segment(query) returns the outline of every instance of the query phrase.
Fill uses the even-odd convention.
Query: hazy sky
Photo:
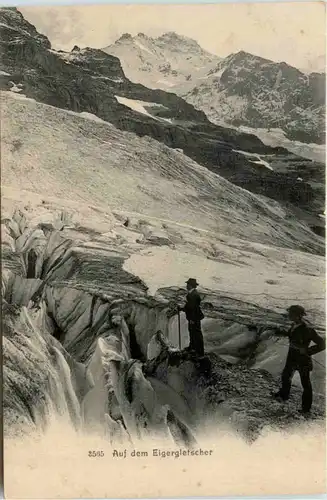
[[[174,31],[197,40],[202,47],[220,56],[225,56],[233,52],[244,50],[277,61],[285,61],[299,68],[310,68],[311,65],[323,67],[323,57],[325,53],[325,34],[326,20],[324,2],[302,2],[300,3],[262,3],[186,5],[94,5],[43,7],[20,7],[21,11],[31,23],[35,24],[38,30],[47,35],[55,48],[71,50],[74,44],[101,48],[113,42],[123,33],[127,32],[133,35],[142,32],[150,36],[156,36],[168,31]]]

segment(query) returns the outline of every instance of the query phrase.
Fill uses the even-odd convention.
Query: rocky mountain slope
[[[169,32],[156,40],[141,34],[135,37],[127,34],[122,37],[114,44],[104,48],[105,52],[115,55],[121,60],[125,74],[133,81],[154,88],[159,88],[176,93],[205,113],[212,122],[221,125],[242,125],[255,128],[280,128],[287,134],[288,138],[306,143],[325,144],[325,74],[314,72],[307,74],[283,62],[278,63],[241,51],[219,60],[216,56],[211,56],[201,49],[196,42]]]
[[[2,65],[1,88],[12,91],[54,106],[74,111],[91,113],[123,130],[134,132],[140,136],[148,136],[173,148],[181,150],[185,155],[236,184],[253,192],[287,203],[291,209],[293,205],[302,210],[297,215],[314,228],[322,224],[319,216],[324,210],[324,196],[323,192],[324,168],[321,164],[297,157],[280,148],[269,148],[254,136],[217,126],[208,121],[205,114],[175,95],[159,90],[151,90],[138,84],[134,84],[126,78],[118,59],[99,50],[75,48],[71,53],[53,51],[47,38],[38,34],[34,27],[29,24],[17,10],[6,8],[0,10],[1,22]]]
[[[293,302],[302,302],[319,333],[325,334],[324,270],[324,240],[310,228],[321,209],[317,187],[309,187],[313,177],[321,180],[320,165],[263,145],[257,138],[210,124],[204,115],[175,95],[149,89],[126,80],[118,59],[91,49],[56,52],[15,9],[2,9],[1,132],[2,157],[1,223],[3,355],[5,449],[7,496],[45,498],[50,492],[67,498],[67,481],[73,484],[67,463],[80,473],[81,496],[111,496],[106,483],[90,474],[90,450],[104,450],[107,460],[117,446],[128,450],[158,447],[192,452],[201,446],[219,450],[228,433],[246,447],[246,462],[265,432],[285,441],[285,434],[301,424],[323,436],[325,409],[325,353],[314,356],[313,388],[315,392],[311,423],[298,413],[301,395],[299,378],[295,377],[291,400],[283,405],[271,399],[270,392],[277,389],[288,346],[276,339],[274,326],[288,326],[283,311]],[[183,349],[188,345],[187,322],[182,314],[180,337],[176,307],[185,298],[185,279],[194,274],[200,282],[205,316],[203,327],[206,355],[200,359]],[[253,178],[253,192],[228,181],[228,177]],[[271,199],[264,195],[272,186],[282,188]],[[121,462],[111,460],[112,470],[118,465],[117,477],[121,479]],[[22,495],[18,479],[27,477]],[[97,488],[88,488],[91,475]],[[251,470],[267,482],[251,463]],[[46,474],[46,464],[51,464],[52,474]],[[303,182],[294,180],[303,171]],[[323,453],[315,447],[315,459]],[[193,494],[189,486],[184,495]]]
[[[124,72],[131,81],[145,85],[150,88],[158,88],[176,93],[175,87],[183,86],[186,82],[193,82],[204,75],[219,62],[220,58],[202,49],[197,42],[187,37],[179,35],[173,32],[167,32],[159,37],[153,38],[141,33],[133,37],[128,33],[123,35],[113,44],[103,48],[103,51],[120,59]]]
[[[270,398],[270,392],[278,388],[276,373],[285,359],[286,347],[277,343],[270,327],[284,324],[283,309],[294,297],[305,301],[319,331],[324,324],[323,302],[308,294],[321,291],[323,260],[304,253],[284,250],[228,238],[226,243],[219,243],[219,253],[212,257],[220,267],[224,250],[224,263],[239,276],[240,264],[248,274],[247,285],[239,279],[237,288],[230,278],[224,283],[219,283],[219,272],[209,274],[217,284],[201,290],[206,318],[204,329],[207,355],[200,360],[178,348],[177,318],[171,315],[171,306],[182,299],[185,291],[177,286],[168,286],[151,293],[146,282],[137,277],[145,267],[132,260],[144,252],[149,257],[158,250],[150,236],[164,226],[167,241],[158,248],[168,251],[173,239],[176,252],[187,251],[190,258],[198,256],[197,272],[203,276],[207,267],[207,245],[216,243],[216,235],[176,224],[134,216],[127,227],[123,224],[128,214],[105,211],[86,203],[67,201],[22,191],[6,190],[2,197],[2,267],[5,453],[7,490],[14,498],[22,490],[16,476],[26,475],[25,493],[32,497],[45,496],[50,489],[60,496],[68,496],[65,481],[53,481],[46,473],[49,458],[55,478],[67,474],[67,453],[90,457],[89,450],[102,448],[108,458],[119,445],[129,450],[154,448],[194,451],[200,447],[221,450],[222,439],[229,436],[229,446],[235,439],[260,445],[261,432],[285,441],[294,426],[310,432],[311,427],[323,437],[324,401],[324,369],[315,364],[314,379],[315,396],[311,425],[297,413],[301,395],[297,378],[289,402],[281,405]],[[268,293],[264,295],[250,288],[260,259]],[[279,277],[280,296],[268,275],[275,274],[287,255],[285,274]],[[176,265],[172,282],[181,286],[185,279],[185,268]],[[186,327],[182,324],[182,347],[185,347]],[[156,269],[166,262],[159,254]],[[88,484],[81,476],[79,483],[82,489]],[[34,457],[26,461],[26,443],[30,454]],[[51,479],[36,481],[38,474]],[[245,447],[247,459],[253,447]],[[242,290],[245,284],[247,290],[246,300]],[[315,458],[322,452],[315,448]],[[100,487],[98,496],[106,494]],[[299,285],[304,278],[307,287]]]
[[[241,51],[226,58],[218,63],[215,68],[211,69],[201,83],[197,83],[192,89],[181,93],[186,100],[205,112],[213,123],[229,123],[235,125],[243,125],[262,128],[279,128],[285,131],[289,138],[306,143],[314,143],[325,144],[325,74],[313,73],[305,74],[285,63],[276,63]]]

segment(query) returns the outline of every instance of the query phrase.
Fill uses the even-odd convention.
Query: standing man
[[[189,278],[186,284],[187,290],[186,303],[184,307],[179,307],[179,310],[185,312],[188,323],[188,328],[189,332],[190,342],[188,350],[193,350],[200,356],[204,356],[204,345],[202,332],[201,327],[201,321],[204,317],[200,305],[201,301],[201,297],[196,289],[198,285],[197,281],[193,278]]]
[[[282,373],[282,382],[280,390],[273,396],[278,399],[284,401],[289,399],[291,384],[295,371],[299,372],[303,389],[302,400],[302,408],[300,412],[307,415],[311,409],[313,396],[310,375],[313,368],[311,356],[325,349],[325,341],[322,337],[318,335],[316,331],[303,320],[306,313],[303,307],[298,305],[291,305],[287,311],[289,318],[292,322],[292,325],[288,332],[277,330],[277,335],[285,336],[289,337],[289,349],[285,366]],[[315,345],[310,347],[312,341]]]

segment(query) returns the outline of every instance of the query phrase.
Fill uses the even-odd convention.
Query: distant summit
[[[128,78],[151,88],[157,88],[172,92],[181,96],[200,110],[204,111],[214,124],[267,129],[281,129],[288,137],[304,143],[314,143],[323,144],[325,139],[324,126],[325,106],[325,74],[314,72],[307,74],[283,61],[277,62],[241,50],[231,54],[223,59],[204,50],[195,40],[173,32],[167,32],[154,39],[142,33],[133,37],[128,34],[122,35],[116,43],[102,49],[107,53],[118,57]]]
[[[117,41],[116,43],[119,43],[132,40],[132,36],[128,33],[124,33]]]

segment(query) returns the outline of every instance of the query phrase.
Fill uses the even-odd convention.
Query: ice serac
[[[208,71],[206,77],[201,81],[196,81],[192,88],[181,90],[180,94],[197,108],[204,111],[213,123],[223,123],[237,126],[241,125],[256,128],[278,128],[283,130],[289,139],[306,143],[316,143],[321,145],[325,143],[325,73],[306,74],[284,62],[275,62],[241,51],[225,58],[218,62],[216,66]]]
[[[38,310],[11,305],[4,301],[3,306],[3,324],[4,388],[4,409],[5,433],[10,436],[33,429],[40,430],[45,430],[54,419],[62,418],[69,422],[78,430],[81,426],[81,416],[80,405],[85,394],[94,383],[87,374],[84,366],[74,360],[53,336],[49,327],[43,303]]]

